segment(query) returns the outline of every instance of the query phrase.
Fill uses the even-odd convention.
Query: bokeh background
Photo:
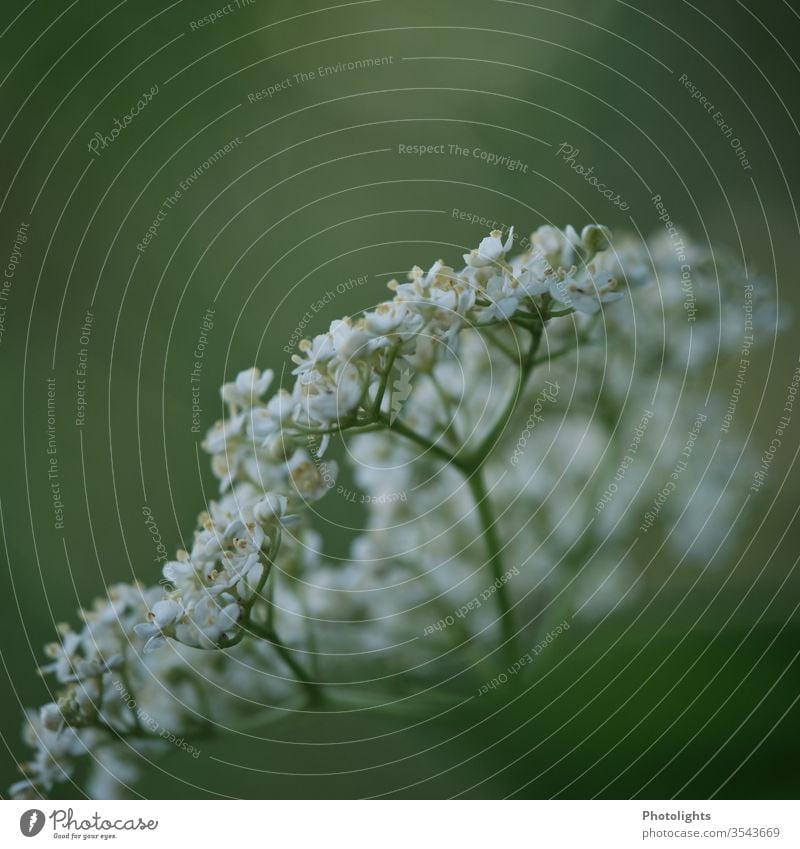
[[[685,233],[736,252],[773,283],[785,330],[760,342],[739,403],[735,435],[759,454],[769,445],[797,359],[798,152],[799,8],[790,2],[491,2],[487,0],[369,0],[339,4],[290,0],[233,1],[214,23],[196,24],[221,8],[207,2],[52,2],[3,3],[1,51],[0,257],[5,267],[21,223],[28,236],[8,289],[0,355],[2,386],[0,502],[3,694],[0,710],[0,786],[15,780],[22,706],[46,701],[46,687],[35,671],[55,627],[115,580],[157,581],[156,553],[141,508],[149,508],[170,553],[190,536],[195,516],[215,487],[193,426],[190,378],[204,315],[214,309],[198,382],[201,432],[222,414],[217,387],[242,367],[282,364],[293,330],[313,302],[345,280],[367,277],[314,315],[307,333],[384,298],[388,277],[441,256],[455,263],[485,232],[453,215],[454,208],[516,226],[523,235],[541,224],[594,221],[647,234],[661,228],[651,197],[658,192]],[[139,789],[149,797],[455,796],[792,797],[800,792],[798,720],[797,422],[792,422],[763,491],[750,501],[736,552],[699,576],[663,558],[649,568],[647,586],[660,597],[644,617],[631,608],[563,636],[539,666],[541,681],[522,696],[501,692],[451,713],[367,710],[326,716],[292,715],[254,732],[205,741],[197,761],[176,749]],[[57,529],[50,495],[47,379],[55,378],[55,442],[65,526]],[[630,208],[613,206],[557,156],[566,142]],[[524,174],[470,155],[402,153],[399,145],[456,145],[525,163]],[[746,169],[717,122],[680,80],[683,74],[710,100],[746,151]],[[156,86],[158,91],[113,141],[93,153],[88,146]],[[76,426],[78,352],[87,349],[85,425]],[[332,520],[358,524],[357,508],[338,498],[327,509]],[[737,364],[723,362],[711,381],[728,396]],[[344,555],[350,538],[345,531],[325,537],[329,552]],[[160,210],[166,210],[151,242],[141,243]],[[87,310],[94,314],[88,341],[81,339]],[[349,70],[346,62],[381,61]],[[202,168],[227,143],[229,152]]]

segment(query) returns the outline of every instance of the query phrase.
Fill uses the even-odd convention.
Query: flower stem
[[[530,328],[532,338],[523,361],[520,366],[519,378],[515,387],[509,398],[505,407],[488,434],[484,438],[473,454],[474,466],[478,467],[485,459],[492,450],[507,425],[512,414],[526,385],[531,372],[536,362],[536,355],[543,336],[544,324],[540,323]]]
[[[269,642],[281,658],[297,677],[299,683],[305,688],[309,698],[309,704],[314,705],[319,704],[322,699],[322,694],[318,682],[314,681],[302,665],[295,658],[292,650],[281,640],[273,626],[248,622],[248,630]]]
[[[597,319],[600,313],[596,313],[588,322],[582,331],[577,334],[575,345],[567,345],[551,353],[536,357],[533,361],[532,366],[535,367],[540,364],[549,363],[560,358],[576,351],[582,346],[593,344],[591,337],[592,332],[597,323]]]
[[[502,558],[502,547],[485,482],[482,466],[467,478],[468,484],[477,508],[489,557],[488,561],[496,584],[496,596],[503,643],[503,654],[509,666],[520,657],[516,645],[516,636]]]
[[[545,323],[548,318],[549,299],[543,304],[544,308],[532,323],[525,322],[526,329],[531,333],[531,340],[527,351],[520,365],[519,379],[503,411],[478,448],[467,457],[456,453],[452,454],[396,419],[392,422],[377,406],[373,410],[373,416],[378,424],[399,434],[429,451],[440,459],[456,467],[465,476],[477,508],[488,553],[488,561],[495,583],[504,658],[509,665],[514,663],[520,655],[516,646],[516,637],[502,555],[502,547],[485,480],[483,468],[486,458],[503,432],[526,385],[531,372],[538,362],[536,357],[544,332]],[[378,397],[383,398],[380,390]]]
[[[387,354],[383,373],[372,408],[372,419],[377,418],[381,411],[381,407],[388,383],[391,373],[398,351],[398,345],[394,345]]]
[[[380,414],[379,421],[389,430],[398,433],[429,451],[440,459],[459,468],[462,472],[467,474],[471,472],[472,468],[466,464],[465,460],[457,454],[452,454],[437,444],[429,440],[404,424],[396,418],[392,423],[385,414]]]
[[[548,316],[549,301],[544,303],[544,309],[537,322],[530,327],[531,339],[526,355],[520,365],[519,379],[502,412],[466,465],[474,471],[466,477],[480,517],[492,572],[495,579],[497,602],[505,657],[510,666],[519,658],[514,626],[502,557],[502,548],[485,481],[483,470],[485,461],[508,423],[536,363],[536,357],[544,332],[544,326]]]

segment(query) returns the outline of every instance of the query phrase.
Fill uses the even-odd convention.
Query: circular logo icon
[[[41,810],[35,809],[30,809],[22,814],[20,821],[20,829],[22,834],[26,836],[31,837],[38,835],[44,826],[45,822],[45,815]]]

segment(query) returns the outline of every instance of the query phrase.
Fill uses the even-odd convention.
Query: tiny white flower
[[[380,304],[373,310],[364,314],[364,325],[369,332],[378,335],[384,335],[395,331],[401,328],[409,314],[408,306],[401,302],[387,302]]]
[[[195,573],[194,567],[188,560],[182,561],[169,561],[162,567],[162,574],[165,579],[176,585],[178,585],[194,577]]]
[[[288,502],[286,496],[276,493],[269,492],[265,494],[263,498],[254,506],[253,513],[256,520],[263,525],[268,525],[280,520],[286,514]]]
[[[23,779],[12,784],[9,788],[9,795],[11,799],[18,800],[31,800],[39,798],[40,794],[32,780],[28,779]]]
[[[203,445],[204,450],[213,454],[219,454],[225,452],[230,442],[243,434],[246,418],[244,414],[236,414],[217,422],[207,433]]]
[[[579,312],[591,314],[599,311],[602,304],[617,301],[623,297],[623,293],[618,290],[616,279],[609,275],[605,276],[602,285],[598,286],[590,276],[579,284],[572,275],[555,276],[550,285],[550,293],[554,300]]]
[[[574,228],[568,227],[566,232],[550,225],[543,225],[532,234],[531,241],[534,252],[539,252],[555,270],[561,267],[569,268],[573,263],[575,247],[580,244],[580,238],[574,230]]]
[[[464,260],[469,267],[479,268],[501,262],[512,246],[514,228],[510,227],[506,241],[502,242],[502,230],[491,231],[490,235],[482,240],[478,248],[464,255]]]
[[[281,423],[286,422],[291,416],[293,408],[293,400],[291,394],[284,389],[280,389],[269,401],[266,406],[268,413]]]
[[[58,705],[54,703],[44,704],[40,709],[40,721],[45,728],[51,731],[57,732],[63,727],[65,723],[63,715]]]
[[[151,607],[152,621],[160,628],[167,627],[175,622],[177,618],[181,615],[181,606],[175,601],[165,599],[157,602]]]
[[[337,354],[333,344],[333,339],[330,332],[315,336],[313,340],[304,339],[297,346],[304,356],[292,355],[292,361],[297,365],[292,374],[297,375],[303,374],[311,370],[318,369],[328,363]]]
[[[306,457],[293,465],[290,471],[290,480],[300,498],[309,501],[319,500],[328,490],[335,480],[338,470],[337,464],[333,461],[327,461],[319,467]]]
[[[504,277],[500,275],[496,275],[489,280],[486,286],[485,292],[491,304],[482,308],[478,320],[479,324],[497,320],[509,319],[517,310],[519,306],[519,295],[508,292]]]
[[[362,322],[353,322],[348,318],[341,320],[333,321],[330,328],[330,332],[334,349],[340,359],[347,362],[351,360],[365,359],[376,347],[376,336],[367,330]]]
[[[231,406],[247,408],[254,406],[269,387],[275,375],[271,369],[267,369],[262,373],[255,367],[239,373],[234,381],[223,385],[221,389],[222,399]]]
[[[223,606],[214,598],[208,595],[199,599],[188,614],[188,621],[179,625],[176,629],[176,638],[181,642],[203,648],[214,648],[224,636],[234,629],[239,617],[241,610],[238,603],[231,601]]]
[[[553,267],[537,247],[533,252],[513,262],[511,266],[515,281],[521,294],[531,297],[539,296],[549,291],[550,279],[555,273]]]
[[[265,565],[259,561],[256,555],[252,555],[245,568],[241,570],[242,578],[236,583],[236,590],[240,598],[247,600],[253,595],[264,573]]]
[[[331,377],[325,377],[313,371],[299,378],[296,387],[299,398],[299,410],[309,421],[321,424],[332,423],[353,410],[358,404],[365,390],[364,380],[358,368],[351,363],[339,363]]]
[[[337,370],[335,375],[336,391],[337,413],[341,415],[351,412],[358,404],[364,392],[364,382],[360,372],[353,364],[342,364]]]

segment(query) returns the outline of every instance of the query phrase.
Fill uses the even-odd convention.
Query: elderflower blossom
[[[306,649],[324,640],[330,680],[347,680],[349,662],[370,663],[407,681],[428,671],[427,659],[444,668],[498,627],[491,605],[481,605],[456,632],[416,641],[438,617],[450,614],[485,590],[489,579],[477,506],[461,471],[443,458],[453,451],[479,452],[501,540],[515,616],[535,620],[541,613],[541,593],[569,595],[578,611],[609,610],[636,586],[624,548],[684,439],[668,423],[678,401],[697,410],[704,388],[694,383],[670,387],[654,400],[648,378],[635,370],[659,358],[677,366],[688,349],[696,373],[716,354],[683,320],[680,274],[665,240],[611,242],[607,228],[592,224],[580,231],[543,226],[531,236],[529,251],[512,257],[513,232],[492,231],[456,270],[440,260],[389,284],[391,299],[362,314],[334,321],[327,332],[299,343],[290,386],[272,389],[273,370],[247,369],[221,388],[228,416],[209,430],[204,443],[221,496],[199,518],[192,543],[163,567],[162,585],[120,584],[83,615],[79,631],[62,625],[41,671],[58,685],[50,702],[26,715],[25,741],[34,751],[11,795],[34,798],[73,778],[78,760],[93,755],[88,792],[103,797],[123,795],[151,756],[164,748],[162,731],[189,737],[209,732],[217,722],[235,726],[253,700],[270,706],[303,701],[303,687],[282,650]],[[367,498],[367,517],[347,562],[327,562],[306,509],[336,485],[337,463],[320,460],[333,435],[378,424],[384,428],[355,435],[348,448],[349,471]],[[551,351],[571,351],[570,356],[546,358],[547,396],[537,380],[524,386],[506,422],[506,399],[519,390],[511,363],[518,353],[520,328]],[[664,509],[664,521],[683,522],[700,557],[717,543],[712,531],[685,513],[685,496],[676,494]],[[653,439],[641,439],[638,457],[607,501],[602,491],[620,463],[615,434],[627,440],[645,420]],[[732,510],[730,490],[720,484],[730,467],[730,445],[720,446],[720,464],[705,475],[686,471],[696,487],[720,487],[719,510]],[[694,247],[698,301],[714,290],[702,284],[718,273],[707,251]],[[602,357],[584,354],[581,344],[597,344],[598,313],[609,343]],[[396,425],[444,450],[440,457],[390,429]],[[729,287],[741,276],[738,264],[727,258],[720,278]],[[620,303],[628,289],[636,289],[636,324],[629,319],[632,305]],[[738,344],[727,320],[720,344],[731,351]],[[714,320],[712,311],[699,309],[697,325]],[[713,438],[709,429],[699,430],[698,446]],[[669,345],[661,332],[664,320],[672,323]],[[413,492],[414,499],[388,497]]]

